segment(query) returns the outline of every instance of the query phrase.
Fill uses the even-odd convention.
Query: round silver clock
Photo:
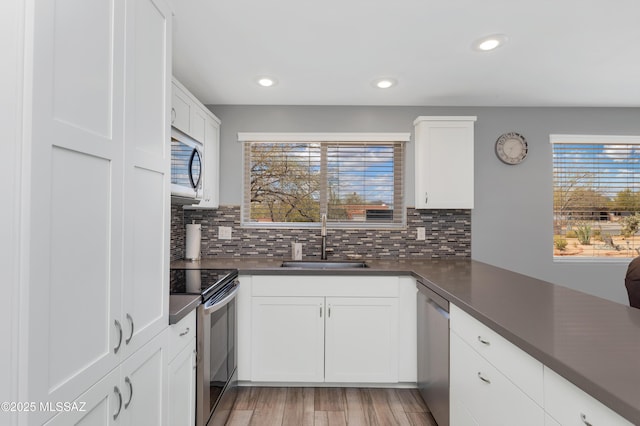
[[[526,158],[528,151],[528,146],[524,137],[518,133],[512,132],[501,134],[501,136],[497,139],[495,146],[495,151],[498,158],[507,165],[516,165],[521,163]]]

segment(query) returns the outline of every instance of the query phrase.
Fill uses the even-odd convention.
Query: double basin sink
[[[329,261],[325,260],[315,261],[293,261],[283,261],[281,267],[289,268],[308,269],[349,269],[366,268],[369,266],[363,261]]]

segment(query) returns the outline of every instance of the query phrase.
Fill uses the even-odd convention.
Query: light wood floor
[[[396,425],[419,426],[437,426],[417,390],[413,389],[334,388],[287,388],[265,387],[241,387],[227,423],[230,426],[251,426],[255,425],[300,426],[348,425],[353,426],[392,426]]]

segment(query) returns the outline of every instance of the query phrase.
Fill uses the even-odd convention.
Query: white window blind
[[[553,198],[554,236],[564,238],[568,245],[560,251],[554,246],[554,254],[563,256],[612,257],[631,257],[639,255],[635,248],[640,247],[640,238],[636,235],[637,227],[633,222],[640,222],[640,217],[635,214],[640,212],[640,138],[629,137],[579,136],[552,136],[551,141],[553,145]]]
[[[246,141],[244,145],[245,185],[244,191],[243,224],[248,225],[308,224],[319,223],[322,213],[327,214],[327,220],[333,224],[358,227],[379,226],[398,226],[404,224],[403,181],[404,143],[392,141],[353,142],[331,141],[294,142],[262,141]]]

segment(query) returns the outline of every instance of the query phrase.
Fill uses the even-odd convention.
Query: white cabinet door
[[[220,122],[213,119],[209,115],[205,124],[204,153],[204,162],[205,166],[204,173],[203,189],[204,193],[203,199],[199,206],[215,208],[219,207],[219,185],[220,163]]]
[[[115,424],[122,411],[121,395],[121,391],[118,387],[120,374],[120,370],[116,368],[82,395],[78,397],[72,406],[73,410],[58,413],[55,417],[45,424],[45,426],[66,426],[70,425],[79,426],[105,426]]]
[[[474,123],[477,117],[434,117],[419,117],[414,121],[415,129],[415,208],[420,209],[473,209],[474,193]]]
[[[189,134],[191,114],[191,102],[189,96],[177,84],[173,83],[172,88],[171,120],[171,125],[186,134]]]
[[[120,338],[114,322],[121,319],[123,160],[123,70],[125,65],[122,39],[125,17],[123,2],[39,1],[32,3],[33,63],[28,62],[26,74],[33,76],[24,83],[27,87],[24,109],[32,111],[31,141],[25,162],[24,172],[28,175],[22,188],[25,193],[25,262],[27,266],[29,310],[21,338],[27,351],[28,384],[25,397],[30,401],[72,401],[103,377],[118,364],[118,356],[113,352]],[[29,424],[40,424],[54,413],[39,411],[29,415]]]
[[[197,141],[201,142],[205,142],[205,131],[206,125],[208,118],[206,112],[197,106],[193,105],[191,109],[190,130],[189,135]]]
[[[252,370],[252,381],[322,382],[324,378],[324,322],[325,310],[323,297],[252,297]]]
[[[170,76],[171,12],[164,0],[139,0],[127,3],[127,65],[125,99],[126,124],[125,129],[125,141],[124,282],[124,345],[126,354],[131,354],[168,325],[169,226],[170,130],[168,110],[171,95]]]
[[[544,424],[544,410],[524,393],[495,367],[487,361],[459,337],[456,333],[452,332],[450,336],[450,390],[451,400],[455,400],[456,404],[466,407],[468,411],[458,417],[451,408],[452,426],[457,426],[460,419],[461,424],[466,424],[469,418],[475,419],[481,425],[509,426],[514,425],[523,425],[538,426]]]
[[[398,305],[397,298],[348,298],[326,297],[327,316],[326,320],[325,355],[325,382],[398,382]]]
[[[545,366],[544,371],[544,397],[545,411],[557,421],[564,426],[581,425],[589,424],[594,425],[631,426],[632,423],[623,418],[600,402],[577,387],[570,382],[559,375],[549,368]]]
[[[170,363],[168,369],[169,397],[168,411],[169,425],[195,425],[195,403],[196,381],[195,370],[196,344],[195,339],[192,339],[190,344],[185,347]]]
[[[473,416],[471,412],[459,398],[459,395],[450,395],[450,426],[477,426],[481,425],[478,422]]]
[[[122,424],[130,426],[170,426],[167,421],[168,406],[169,402],[168,395],[168,328],[162,333],[149,342],[124,362],[122,362],[120,387],[122,394]]]
[[[50,426],[64,426],[71,425],[94,426],[115,425],[138,426],[152,426],[173,425],[166,422],[167,414],[168,389],[166,385],[167,375],[167,363],[168,331],[165,330],[124,362],[121,366],[113,370],[70,404],[60,412],[45,425]],[[51,407],[55,407],[56,401],[51,401]],[[55,414],[55,408],[50,408],[51,412]]]

